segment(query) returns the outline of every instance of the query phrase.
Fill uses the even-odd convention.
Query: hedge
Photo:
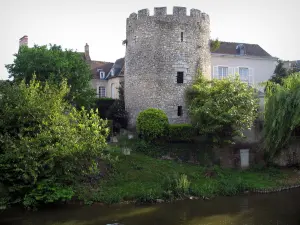
[[[168,132],[168,126],[169,124],[167,115],[162,110],[154,108],[149,108],[139,113],[138,117],[137,118],[137,124],[136,122],[137,129],[139,136],[148,141],[152,141],[161,137],[167,136]]]
[[[180,141],[192,141],[192,140],[196,135],[197,133],[195,128],[190,124],[170,124],[169,127],[169,140],[173,142]]]

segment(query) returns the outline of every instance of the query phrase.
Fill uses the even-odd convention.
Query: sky
[[[146,8],[148,8],[153,15],[154,7],[167,7],[168,14],[172,14],[172,6],[179,6],[187,7],[187,13],[192,8],[198,9],[210,15],[211,31],[211,38],[217,38],[222,41],[258,44],[273,56],[285,60],[293,60],[300,59],[300,50],[299,43],[300,39],[299,18],[300,0],[294,0],[272,0],[170,0],[166,1],[158,0],[144,1],[138,0],[33,0],[0,0],[0,79],[8,79],[8,73],[4,65],[12,63],[14,59],[13,55],[17,52],[20,38],[27,34],[29,38],[29,48],[34,45],[57,44],[63,47],[83,52],[86,42],[90,47],[90,53],[92,60],[113,62],[125,55],[125,48],[121,41],[126,39],[126,18],[133,12]]]

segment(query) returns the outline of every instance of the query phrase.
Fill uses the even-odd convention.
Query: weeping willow
[[[285,147],[287,147],[290,141],[293,130],[300,125],[300,73],[294,73],[284,79],[282,85],[276,84],[269,81],[266,86],[265,107],[265,112],[264,116],[265,121],[264,126],[264,146],[270,158],[277,156]]]

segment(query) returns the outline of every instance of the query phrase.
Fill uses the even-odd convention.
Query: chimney
[[[28,46],[28,37],[29,36],[25,35],[23,37],[19,39],[19,47],[24,46]]]
[[[88,61],[92,60],[91,59],[89,53],[89,46],[86,42],[85,49],[85,59]]]

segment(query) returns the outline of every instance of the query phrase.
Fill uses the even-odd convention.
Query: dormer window
[[[105,72],[103,71],[99,71],[99,75],[100,79],[105,79]]]
[[[114,68],[112,68],[111,71],[111,76],[114,76],[115,75],[114,70]]]
[[[240,44],[236,46],[236,53],[239,55],[245,55],[246,53],[245,46],[242,44]]]

